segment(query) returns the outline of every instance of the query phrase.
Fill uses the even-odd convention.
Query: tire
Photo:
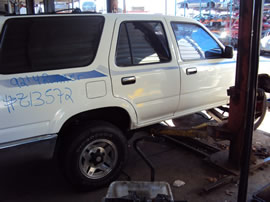
[[[265,92],[263,98],[262,102],[261,111],[258,113],[257,114],[255,110],[255,114],[254,127],[254,131],[255,130],[260,126],[263,121],[266,114],[267,108],[267,100]]]
[[[121,131],[116,127],[109,123],[101,121],[96,121],[82,128],[77,132],[72,134],[72,137],[62,146],[61,151],[62,168],[69,182],[78,189],[83,191],[87,191],[108,185],[118,177],[124,165],[127,158],[127,142]]]

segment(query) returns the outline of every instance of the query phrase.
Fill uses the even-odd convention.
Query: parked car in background
[[[192,19],[194,19],[200,22],[209,28],[209,27],[220,28],[225,26],[227,21],[227,19],[224,19],[223,16],[219,15],[205,14],[200,14],[202,15],[197,15]]]
[[[195,16],[195,17],[192,18],[194,19],[201,22],[201,23],[205,21],[206,20],[212,20],[214,17],[214,15],[206,13],[202,13],[200,16],[200,14]]]
[[[179,4],[178,2],[178,7],[181,8],[201,8],[199,7],[206,8],[227,8],[227,4],[231,1],[229,0],[180,0]]]

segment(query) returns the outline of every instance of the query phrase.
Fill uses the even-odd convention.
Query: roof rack
[[[0,15],[7,16],[27,16],[48,15],[65,14],[102,14],[101,12],[87,11],[81,11],[81,9],[79,8],[69,8],[71,9],[66,9],[58,10],[54,12],[46,13],[30,14],[19,14],[9,13],[1,11],[0,10]],[[72,11],[69,13],[65,13],[65,11]]]

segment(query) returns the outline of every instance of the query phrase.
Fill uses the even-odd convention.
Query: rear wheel
[[[98,122],[93,122],[79,130],[76,134],[72,134],[73,137],[68,140],[62,147],[61,157],[64,171],[67,178],[71,183],[81,190],[88,190],[104,186],[115,180],[119,176],[120,172],[124,165],[127,155],[127,142],[120,130],[114,126],[106,122],[96,121]]]

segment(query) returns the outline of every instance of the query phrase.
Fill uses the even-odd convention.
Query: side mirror
[[[226,58],[233,58],[233,47],[230,46],[226,46],[224,52],[223,56]]]

